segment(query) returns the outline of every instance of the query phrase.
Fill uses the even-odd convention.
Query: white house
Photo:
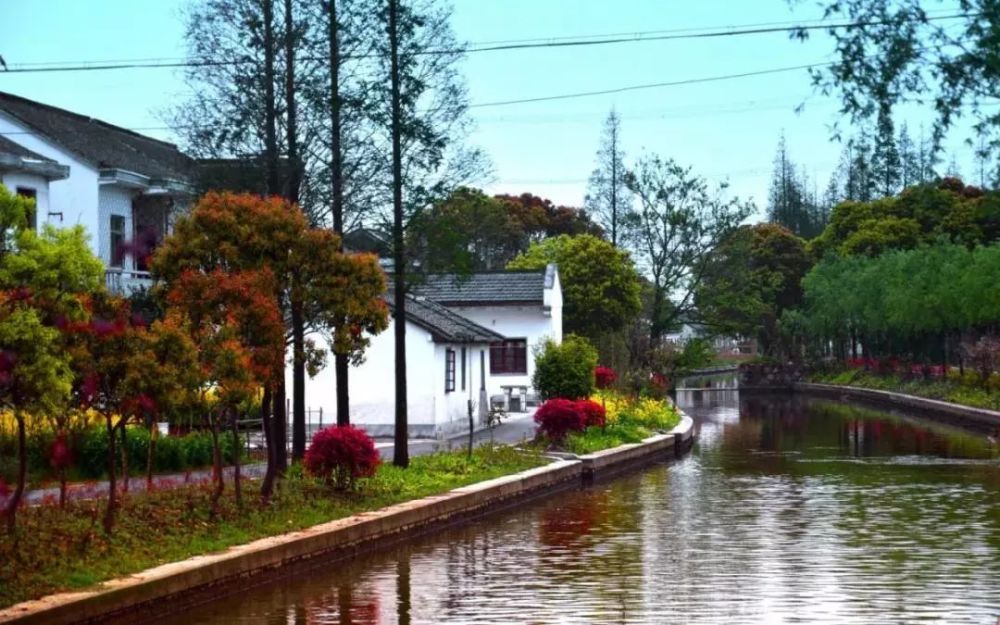
[[[534,370],[533,349],[549,337],[558,342],[562,340],[562,297],[557,268],[552,264],[544,270],[478,273],[467,276],[431,275],[422,284],[412,287],[407,303],[406,324],[408,424],[411,436],[439,436],[467,430],[470,401],[477,427],[483,426],[489,402],[502,396],[508,409],[524,412]],[[391,323],[389,329],[373,338],[363,364],[350,370],[351,421],[377,436],[391,435],[394,430],[394,332]],[[336,421],[336,385],[333,367],[328,367],[306,383],[305,403],[310,412],[323,411],[325,423]],[[290,369],[287,388],[292,389]]]
[[[149,282],[145,261],[148,254],[169,230],[171,214],[191,202],[194,190],[192,183],[194,161],[179,151],[176,146],[88,117],[0,91],[0,181],[13,192],[36,198],[35,227],[47,222],[62,227],[80,224],[90,233],[93,251],[106,263],[109,286],[120,293]],[[147,252],[128,255],[121,253],[128,243]]]

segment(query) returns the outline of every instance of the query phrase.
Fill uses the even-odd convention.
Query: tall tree
[[[626,179],[630,190],[639,198],[638,226],[633,246],[640,266],[651,280],[652,300],[649,334],[651,345],[656,346],[665,332],[681,318],[694,312],[694,293],[703,279],[710,252],[753,211],[752,204],[724,197],[727,188],[724,183],[711,190],[708,182],[672,160],[650,155],[640,161],[635,171],[629,173]]]
[[[917,152],[917,147],[914,143],[909,133],[907,125],[905,121],[901,126],[898,138],[898,148],[900,168],[900,184],[902,188],[907,188],[922,181],[919,177],[919,166]]]
[[[393,298],[395,364],[394,372],[395,398],[394,465],[406,468],[409,464],[406,353],[406,251],[404,245],[404,217],[402,191],[403,182],[402,161],[402,128],[401,79],[399,49],[399,14],[398,0],[388,0],[387,30],[389,43],[391,98],[392,182],[393,218],[394,289]]]
[[[774,161],[774,170],[769,192],[768,219],[773,223],[781,224],[799,236],[810,238],[819,233],[825,224],[825,215],[814,193],[810,188],[809,179],[804,169],[799,170],[792,161],[788,153],[785,137],[782,132]]]
[[[624,180],[625,175],[624,152],[621,135],[621,119],[613,107],[605,121],[601,143],[597,153],[597,165],[591,175],[585,205],[591,213],[599,218],[601,224],[610,237],[611,245],[618,247],[622,231],[627,226],[632,214],[630,194]]]
[[[900,152],[896,140],[893,121],[891,115],[888,111],[882,111],[879,115],[877,125],[877,133],[872,155],[872,165],[873,175],[878,193],[881,197],[889,197],[895,194],[900,188],[901,166]]]

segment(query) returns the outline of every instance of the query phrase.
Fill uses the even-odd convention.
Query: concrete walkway
[[[532,413],[514,413],[491,431],[485,429],[475,432],[473,436],[474,445],[478,446],[492,441],[504,444],[515,444],[533,438],[535,429]],[[441,451],[464,448],[468,442],[468,434],[464,433],[441,439],[410,439],[409,444],[409,456],[419,456]],[[186,485],[212,482],[212,472],[211,468],[175,474],[157,475],[153,477],[153,488],[157,490],[182,487]],[[67,497],[71,500],[84,500],[106,497],[108,489],[108,481],[73,483],[68,486]],[[26,491],[24,499],[29,506],[58,501],[59,490],[56,486]],[[258,478],[263,476],[266,468],[265,463],[254,463],[241,466],[241,474],[245,477]],[[394,449],[391,439],[376,439],[376,447],[384,461],[391,462]],[[147,490],[147,482],[144,476],[132,476],[129,481],[129,493],[143,492]],[[224,474],[226,481],[232,481],[233,467],[225,467]],[[122,488],[123,481],[119,478],[117,487]]]

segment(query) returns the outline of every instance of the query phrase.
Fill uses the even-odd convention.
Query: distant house
[[[411,289],[406,306],[406,338],[409,429],[411,436],[439,436],[467,429],[470,400],[477,425],[482,426],[490,401],[502,397],[505,407],[525,411],[527,394],[532,392],[531,376],[534,372],[533,349],[549,337],[558,342],[562,340],[562,292],[555,264],[543,270],[479,273],[466,276],[436,274]],[[390,435],[394,428],[394,335],[392,321],[388,330],[374,337],[361,365],[350,370],[351,421],[375,435]],[[323,411],[325,422],[336,420],[336,383],[332,365],[306,383],[305,403],[312,412]],[[290,370],[288,389],[292,389]]]
[[[58,226],[83,225],[90,234],[93,251],[106,263],[109,288],[119,292],[126,292],[149,282],[146,263],[149,253],[168,234],[173,214],[190,204],[193,197],[194,162],[174,145],[95,119],[0,91],[0,181],[11,190],[36,199],[35,228],[46,222]],[[130,255],[122,253],[127,248],[140,251]]]

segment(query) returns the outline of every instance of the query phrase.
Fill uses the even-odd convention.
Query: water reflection
[[[678,400],[697,421],[701,437],[689,457],[608,483],[547,498],[531,506],[416,540],[397,548],[318,568],[315,572],[253,590],[186,613],[172,622],[190,625],[197,623],[771,623],[800,622],[838,623],[905,622],[993,623],[1000,614],[1000,466],[997,449],[982,437],[898,416],[789,397],[738,397],[735,391],[694,391]]]

